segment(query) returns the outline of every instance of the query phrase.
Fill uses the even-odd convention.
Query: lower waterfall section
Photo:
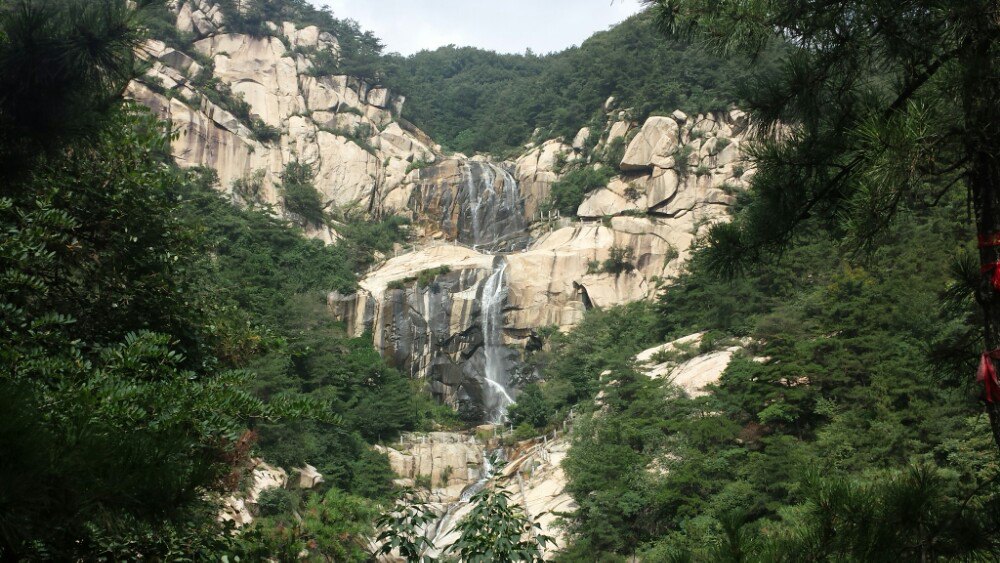
[[[507,264],[503,257],[497,257],[493,272],[484,284],[480,300],[481,322],[483,337],[484,367],[482,376],[483,384],[483,408],[485,420],[495,424],[505,422],[508,408],[514,401],[509,385],[509,365],[507,359],[508,351],[503,344],[503,311],[507,296],[506,274]]]
[[[424,280],[389,285],[382,290],[346,295],[331,293],[328,302],[336,317],[355,326],[357,337],[370,332],[377,348],[391,366],[404,372],[412,379],[425,381],[436,399],[457,409],[466,423],[505,422],[507,408],[515,401],[511,381],[520,364],[520,352],[505,345],[506,310],[509,306],[508,257],[503,255],[488,255],[464,249],[475,262],[462,269],[438,271]],[[432,262],[400,270],[406,274],[437,270],[437,266]]]

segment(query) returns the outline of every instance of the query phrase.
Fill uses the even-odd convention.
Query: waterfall
[[[507,407],[514,402],[508,387],[506,352],[502,339],[503,321],[503,309],[507,295],[505,275],[507,263],[501,258],[491,275],[484,284],[481,300],[482,327],[485,363],[483,378],[483,405],[487,419],[493,423],[503,423],[506,418]]]
[[[465,180],[465,198],[468,204],[463,210],[467,219],[467,228],[459,238],[466,243],[495,250],[510,250],[526,243],[527,222],[524,215],[524,205],[517,182],[511,174],[502,167],[488,162],[468,161],[464,164],[463,173]]]
[[[445,510],[432,525],[428,527],[425,533],[435,546],[438,552],[447,546],[441,544],[444,537],[453,530],[451,526],[454,515],[465,505],[469,504],[473,496],[485,488],[491,479],[495,477],[502,464],[497,462],[506,462],[504,448],[500,447],[484,453],[483,458],[483,463],[479,478],[476,482],[467,486],[462,492],[457,500],[449,504]]]

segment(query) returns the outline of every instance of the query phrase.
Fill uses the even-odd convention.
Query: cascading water
[[[490,480],[494,478],[502,464],[506,459],[503,447],[485,453],[483,457],[483,463],[479,479],[474,483],[466,487],[459,496],[458,500],[449,504],[436,522],[429,529],[428,538],[439,548],[443,547],[441,539],[449,531],[450,525],[455,514],[462,506],[468,504],[475,495],[486,487]]]
[[[524,204],[521,198],[518,184],[511,174],[502,167],[492,163],[473,161],[468,161],[464,165],[466,209],[468,228],[460,238],[465,242],[487,250],[512,250],[526,243],[526,220],[524,216]]]
[[[481,305],[484,358],[483,391],[483,407],[487,420],[493,423],[503,423],[506,419],[507,409],[514,401],[508,386],[506,351],[502,341],[503,319],[503,309],[507,294],[507,289],[505,277],[507,262],[501,258],[490,277],[486,281],[483,287]]]

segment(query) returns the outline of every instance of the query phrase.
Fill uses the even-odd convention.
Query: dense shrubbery
[[[326,215],[321,195],[315,187],[313,181],[314,174],[312,168],[307,164],[294,160],[287,165],[281,177],[285,208],[290,212],[300,217],[312,226],[320,226],[326,222]]]
[[[747,278],[720,281],[707,271],[700,251],[686,272],[668,289],[653,322],[667,339],[705,330],[755,339],[752,351],[770,360],[735,359],[712,395],[691,401],[663,384],[635,375],[612,344],[586,355],[594,334],[613,330],[610,321],[625,316],[610,311],[590,316],[580,330],[565,337],[573,346],[557,348],[544,368],[542,389],[559,387],[569,373],[580,392],[566,402],[591,397],[602,381],[604,414],[578,419],[573,448],[565,464],[572,494],[582,506],[575,527],[577,542],[567,559],[599,552],[631,553],[645,543],[653,560],[682,556],[714,561],[725,544],[753,559],[769,560],[772,553],[816,553],[824,549],[856,554],[867,548],[895,560],[917,549],[888,538],[872,547],[847,532],[823,541],[809,533],[841,517],[861,527],[917,538],[933,553],[952,553],[954,539],[968,533],[990,538],[999,524],[990,515],[998,500],[990,482],[998,472],[986,422],[979,417],[966,382],[973,371],[975,321],[969,301],[950,306],[940,300],[951,278],[949,263],[968,235],[953,228],[963,207],[954,198],[948,207],[913,211],[894,229],[881,251],[857,261],[829,235],[815,230],[776,263],[764,265]],[[901,494],[926,505],[926,513],[916,518],[898,505]],[[938,538],[920,534],[930,522],[951,522]],[[959,549],[997,549],[990,540],[977,541]],[[809,470],[823,466],[825,481],[817,481]],[[966,497],[975,508],[960,509]],[[913,470],[927,476],[914,481]]]
[[[550,199],[541,205],[543,213],[547,212],[552,209],[558,210],[563,216],[575,216],[579,207],[583,202],[587,194],[595,190],[606,186],[615,173],[612,168],[602,166],[596,169],[590,166],[586,166],[570,170],[558,181],[552,185]]]
[[[601,375],[605,370],[627,366],[632,356],[656,341],[656,327],[658,319],[652,307],[644,303],[637,303],[607,310],[592,310],[572,332],[566,334],[556,331],[544,331],[548,346],[544,349],[534,352],[529,358],[529,364],[541,370],[545,380],[526,387],[523,401],[512,408],[512,415],[518,423],[527,422],[539,428],[565,417],[573,407],[592,398],[600,387]]]

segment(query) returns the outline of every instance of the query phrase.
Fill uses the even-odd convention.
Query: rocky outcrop
[[[513,183],[504,166],[477,159],[449,159],[411,173],[397,191],[421,234],[437,241],[433,245],[393,259],[367,276],[357,296],[331,296],[331,306],[359,335],[370,330],[377,346],[392,364],[415,377],[426,377],[436,395],[454,405],[483,399],[483,320],[481,302],[485,280],[503,263],[507,288],[503,307],[502,341],[514,350],[535,344],[538,328],[554,326],[566,331],[581,321],[586,311],[656,298],[662,284],[680,271],[696,238],[715,222],[726,220],[727,210],[749,171],[738,168],[742,115],[689,117],[679,112],[670,117],[652,117],[631,142],[636,170],[617,177],[588,196],[578,210],[578,220],[545,218],[528,229],[512,210],[529,209],[530,199],[545,199],[564,158],[589,158],[556,140],[531,148],[513,167],[515,177],[534,185],[535,195],[526,194],[523,182]],[[526,247],[495,245],[497,241],[523,240],[529,232],[534,238]],[[626,112],[617,112],[602,135],[606,137]],[[436,281],[414,282],[422,274]],[[670,135],[671,141],[659,140],[658,135]]]
[[[256,37],[226,32],[222,10],[207,0],[174,2],[179,29],[199,37],[188,54],[149,40],[140,53],[151,65],[145,76],[129,86],[128,94],[171,123],[177,133],[171,148],[176,161],[183,167],[205,166],[218,172],[219,188],[238,202],[250,200],[283,208],[283,196],[278,187],[284,166],[295,160],[312,166],[318,191],[328,209],[380,211],[386,195],[405,180],[407,169],[415,162],[433,162],[438,157],[422,133],[398,123],[403,100],[386,89],[349,76],[317,75],[311,54],[323,52],[336,58],[340,53],[337,39],[313,26],[298,28],[292,23],[271,24],[272,36]],[[312,232],[313,236],[332,241],[337,237],[333,232]],[[246,115],[238,115],[222,106],[236,108],[246,103]]]
[[[654,116],[647,120],[638,134],[628,146],[621,164],[621,168],[627,171],[651,169],[654,165],[663,168],[670,168],[669,162],[680,143],[680,133],[677,121],[671,117]]]
[[[691,398],[707,395],[709,386],[717,383],[737,352],[743,349],[742,346],[730,346],[702,353],[700,349],[705,333],[696,333],[641,352],[635,359],[638,368],[649,377],[657,379],[665,379],[684,390]]]
[[[695,222],[701,224],[714,222],[726,216],[725,210],[734,200],[735,193],[743,189],[753,172],[744,164],[740,151],[747,125],[745,117],[739,111],[727,116],[698,115],[694,120],[679,111],[670,117],[651,116],[629,145],[620,166],[629,172],[588,196],[578,210],[578,216],[594,218],[639,212],[665,217],[678,218],[690,213],[696,215]]]
[[[525,214],[530,219],[536,218],[541,206],[548,198],[551,191],[551,186],[559,179],[560,159],[566,158],[573,153],[573,147],[564,144],[560,139],[547,141],[539,146],[530,148],[526,153],[516,160],[515,167],[515,175],[525,202]]]
[[[571,514],[577,509],[577,505],[570,494],[565,491],[568,480],[561,466],[570,448],[570,440],[561,437],[550,441],[544,441],[529,448],[521,455],[509,464],[497,480],[498,484],[506,487],[513,492],[515,501],[519,502],[528,518],[540,526],[540,532],[552,538],[555,542],[546,547],[546,559],[551,559],[568,544],[568,535],[565,529],[558,526],[556,521],[564,514]]]
[[[399,477],[397,484],[411,488],[419,484],[428,485],[435,493],[435,498],[442,502],[451,502],[458,499],[464,489],[482,478],[485,446],[473,436],[461,433],[432,432],[425,434],[403,434],[397,443],[386,446],[375,446],[376,450],[387,455],[393,471]]]
[[[363,280],[359,292],[349,296],[331,294],[328,301],[335,313],[349,324],[357,336],[369,330],[374,336],[375,345],[391,364],[415,378],[426,378],[435,397],[452,405],[482,405],[484,393],[483,373],[486,361],[484,345],[482,300],[486,282],[500,258],[457,245],[441,244],[394,258]]]
[[[498,474],[478,486],[502,488],[508,492],[513,503],[517,505],[531,521],[541,526],[539,532],[552,538],[555,542],[547,545],[544,556],[546,560],[553,559],[568,543],[567,531],[556,524],[562,514],[571,514],[578,506],[565,489],[568,482],[561,465],[571,445],[568,439],[562,437],[552,440],[538,439],[520,444],[510,450],[514,455]],[[440,557],[444,549],[456,542],[460,535],[455,526],[473,510],[474,505],[457,497],[442,496],[440,491],[435,491],[428,496],[430,508],[438,514],[439,519],[428,527],[428,536],[432,538],[435,548],[426,554],[432,557]]]
[[[219,520],[223,522],[233,522],[236,527],[240,527],[253,523],[255,512],[260,496],[263,492],[270,489],[295,487],[301,489],[312,489],[324,482],[323,476],[312,466],[306,465],[302,468],[294,470],[295,479],[290,480],[288,473],[282,468],[272,466],[259,459],[255,459],[249,474],[249,484],[246,490],[223,499],[222,509],[219,515]]]
[[[475,160],[462,160],[451,158],[430,167],[415,171],[408,181],[406,210],[427,237],[450,239],[476,248],[494,251],[508,251],[525,247],[528,241],[525,201],[521,196],[519,185],[505,165]]]

